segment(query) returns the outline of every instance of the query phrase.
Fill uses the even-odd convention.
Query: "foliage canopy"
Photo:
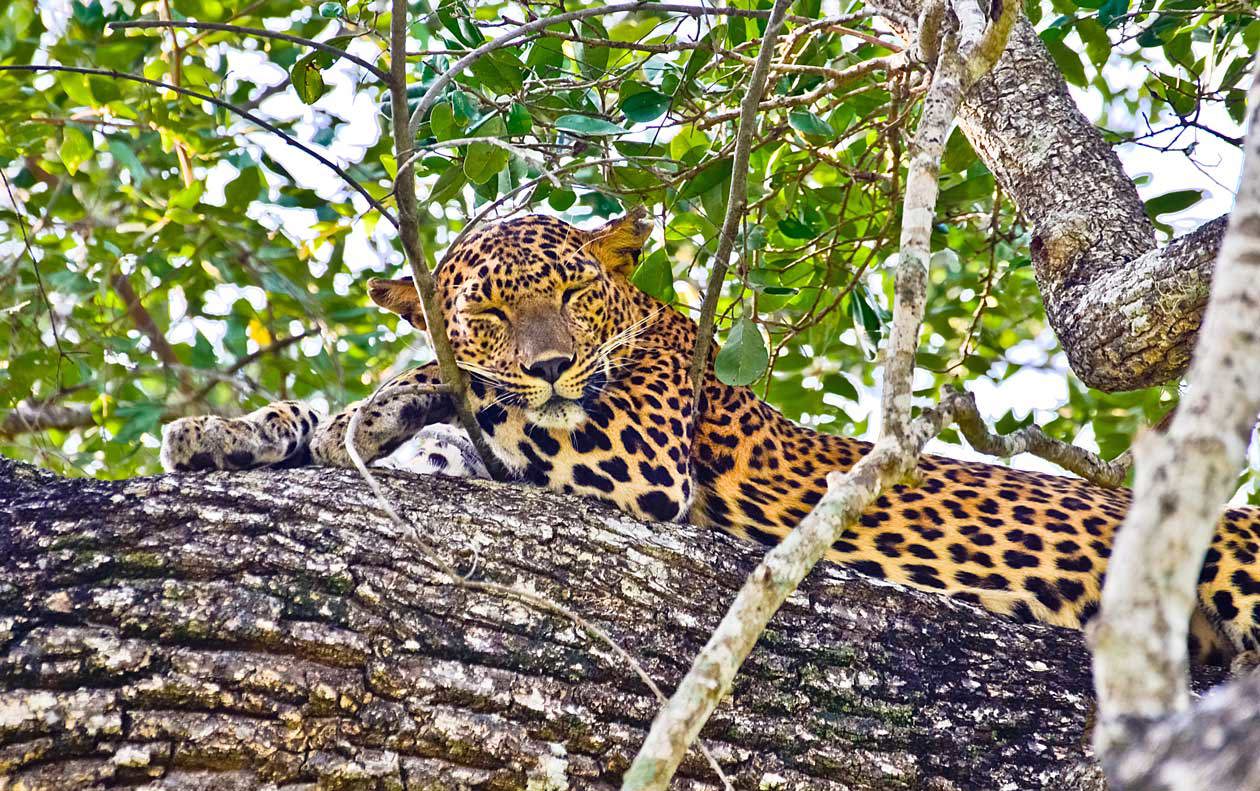
[[[59,469],[118,478],[155,470],[160,422],[173,414],[246,411],[276,398],[314,399],[336,407],[369,393],[384,377],[424,356],[411,333],[368,303],[363,282],[369,275],[396,276],[402,257],[392,225],[365,196],[391,210],[391,179],[397,169],[389,134],[387,88],[359,62],[300,43],[237,30],[110,27],[110,23],[156,18],[262,29],[320,41],[386,69],[388,14],[377,2],[269,0],[74,1],[66,14],[13,0],[0,11],[0,67],[48,64],[90,71],[0,71],[0,324],[0,411],[24,401],[68,405],[84,417],[78,425],[3,438],[6,453]],[[474,219],[534,209],[588,224],[643,204],[657,221],[655,238],[634,277],[642,289],[694,309],[726,206],[735,119],[769,4],[739,0],[743,15],[711,16],[650,8],[554,25],[485,56],[454,79],[422,122],[416,142],[427,248],[440,250]],[[750,162],[750,198],[719,316],[725,347],[718,374],[754,386],[787,414],[828,431],[862,432],[888,311],[905,154],[923,84],[923,69],[904,63],[897,38],[858,1],[838,8],[804,0],[795,3],[777,55]],[[1249,55],[1260,42],[1260,20],[1242,6],[1210,8],[1184,0],[1030,0],[1025,9],[1067,79],[1128,126],[1106,130],[1116,138],[1191,156],[1202,112],[1216,105],[1240,120]],[[948,382],[1007,380],[1023,369],[1056,364],[1029,258],[1027,231],[961,133],[954,133],[945,154],[930,296],[917,382],[926,396]],[[410,94],[418,98],[457,57],[527,20],[598,5],[436,1],[411,4]],[[1136,428],[1158,419],[1177,400],[1175,387],[1107,396],[1069,379],[1069,399],[1042,421],[1051,434],[1070,441],[1087,425],[1107,457],[1124,450]],[[1153,197],[1147,211],[1164,220],[1198,202],[1200,192],[1183,190]],[[362,192],[258,123],[273,126],[341,166]],[[1018,405],[997,423],[1005,431],[1039,417]],[[216,98],[218,103],[121,76],[132,75]],[[1115,84],[1115,73],[1138,75],[1138,86]],[[1176,127],[1176,140],[1148,134],[1154,128]]]

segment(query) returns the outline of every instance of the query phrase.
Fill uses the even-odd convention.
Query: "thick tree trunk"
[[[1110,145],[1078,109],[1059,70],[1026,18],[1014,26],[1003,58],[969,92],[959,113],[960,126],[1006,193],[1012,197],[1033,233],[1032,260],[1049,319],[1076,375],[1090,386],[1109,391],[1128,390],[1159,384],[1178,378],[1187,368],[1209,292],[1213,263],[1226,223],[1221,217],[1161,248],[1157,246],[1154,229],[1136,189]],[[920,0],[891,0],[891,8],[913,19],[925,4]],[[910,41],[917,32],[901,29]]]
[[[66,480],[0,459],[0,788],[94,788],[160,783],[162,788],[334,787],[339,788],[614,789],[659,705],[630,668],[573,624],[528,606],[443,584],[413,545],[399,536],[353,472],[326,469],[175,475],[125,481]],[[967,605],[866,580],[825,563],[777,615],[702,738],[737,788],[883,789],[1102,788],[1082,732],[1090,705],[1089,655],[1076,632],[1003,622]],[[667,691],[677,682],[759,555],[757,548],[690,525],[645,525],[585,501],[517,486],[381,474],[390,494],[440,556],[476,577],[526,588],[563,603],[613,635]],[[694,752],[684,764],[675,788],[716,788],[709,765]]]
[[[1062,75],[1026,20],[1013,31],[1007,53],[969,95],[962,115],[962,129],[1005,190],[1014,198],[1033,231],[1031,256],[1050,322],[1066,352],[1073,370],[1086,384],[1106,390],[1126,390],[1155,385],[1177,378],[1186,370],[1208,297],[1214,260],[1225,226],[1225,218],[1216,219],[1161,249],[1156,246],[1154,229],[1135,187],[1108,143],[1075,106]]]

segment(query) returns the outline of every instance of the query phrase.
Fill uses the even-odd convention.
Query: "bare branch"
[[[395,158],[398,163],[394,192],[399,214],[398,228],[416,289],[420,297],[427,328],[443,381],[451,388],[450,397],[461,425],[469,436],[488,471],[497,480],[506,479],[506,471],[487,443],[469,403],[467,378],[457,362],[449,338],[446,321],[436,294],[436,287],[419,232],[419,216],[412,156],[414,136],[407,122],[407,64],[404,56],[407,32],[408,8],[406,0],[394,0],[390,31],[391,62],[389,83],[391,100]]]
[[[186,394],[192,390],[192,382],[186,370],[182,368],[180,360],[149,312],[142,303],[141,297],[134,290],[127,275],[120,271],[115,273],[109,278],[113,288],[124,305],[124,309],[136,327],[149,341],[151,350],[165,366],[177,376],[181,388]]]
[[[736,673],[771,618],[830,547],[839,533],[848,528],[885,488],[905,479],[914,469],[923,446],[952,419],[959,395],[947,395],[937,408],[924,411],[915,421],[909,421],[910,379],[926,295],[926,245],[936,201],[939,156],[962,94],[961,84],[967,63],[953,50],[953,35],[947,35],[916,134],[902,226],[917,226],[903,232],[903,249],[897,273],[897,307],[885,373],[886,419],[879,442],[849,472],[828,474],[828,489],[813,511],[767,555],[745,582],[725,616],[666,705],[659,712],[641,750],[623,779],[622,791],[665,791],[687,747],[694,741],[720,701],[728,694]],[[892,429],[886,421],[889,417],[906,421]],[[1003,13],[1017,14],[1016,4],[1008,4]],[[918,294],[903,294],[902,288],[918,288]],[[928,161],[935,150],[937,161]],[[732,205],[739,196],[732,192]]]
[[[1166,433],[1145,433],[1137,443],[1133,504],[1117,537],[1103,591],[1101,610],[1090,631],[1100,715],[1093,740],[1108,774],[1122,790],[1125,780],[1159,760],[1135,749],[1151,726],[1189,707],[1186,634],[1196,603],[1196,585],[1222,506],[1233,491],[1260,404],[1260,358],[1255,352],[1260,314],[1260,61],[1258,57],[1249,99],[1249,121],[1242,177],[1233,214],[1218,257],[1209,304],[1188,378],[1188,389]],[[1171,789],[1200,788],[1198,774],[1185,775],[1163,787]],[[1253,751],[1246,759],[1256,771],[1260,757]]]
[[[1039,426],[1028,426],[1006,435],[999,435],[988,430],[979,412],[973,394],[960,392],[956,404],[954,417],[961,433],[976,451],[995,456],[1008,457],[1024,453],[1030,453],[1053,463],[1101,487],[1116,488],[1123,484],[1131,465],[1131,455],[1127,452],[1109,462],[1086,449],[1051,438]]]
[[[765,88],[774,54],[776,40],[785,18],[788,0],[776,0],[761,43],[761,47],[741,104],[739,122],[737,127],[726,213],[721,227],[702,306],[689,374],[697,397],[701,393],[715,326],[716,310],[734,246],[737,228],[747,205],[747,173],[753,138],[756,132],[758,110]]]
[[[388,210],[342,168],[318,152],[277,127],[245,109],[211,95],[160,81],[112,70],[71,66],[18,64],[14,65],[0,65],[0,71],[19,71],[35,73],[51,71],[95,75],[136,82],[168,90],[207,102],[247,119],[263,129],[280,137],[285,143],[306,153],[337,174],[344,182],[358,193],[392,225],[397,227],[398,223]]]

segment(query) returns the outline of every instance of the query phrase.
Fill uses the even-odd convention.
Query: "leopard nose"
[[[532,376],[554,384],[566,370],[572,367],[574,361],[573,357],[557,356],[537,361],[527,366],[523,366],[525,373]]]

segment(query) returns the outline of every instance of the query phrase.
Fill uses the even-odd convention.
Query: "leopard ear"
[[[375,304],[399,315],[405,319],[415,328],[422,331],[426,328],[423,310],[418,293],[411,278],[383,279],[373,278],[368,281],[368,293]]]
[[[647,218],[648,214],[646,209],[640,206],[632,209],[622,217],[610,221],[599,228],[589,232],[589,246],[597,259],[609,270],[627,276],[631,274],[638,262],[644,245],[650,235],[653,225]]]

